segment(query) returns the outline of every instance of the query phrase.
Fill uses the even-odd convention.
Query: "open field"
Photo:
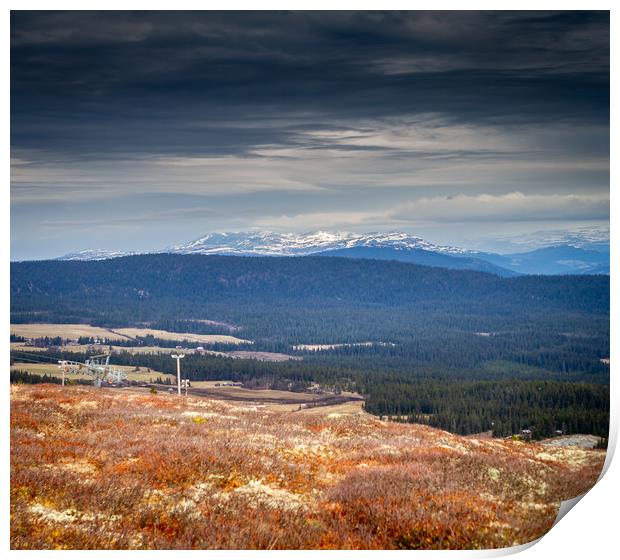
[[[148,382],[152,380],[155,381],[159,376],[163,379],[169,378],[174,381],[176,378],[175,376],[152,370],[149,372],[147,368],[142,367],[136,372],[134,366],[122,366],[114,365],[113,368],[126,372],[130,381],[143,381]],[[23,363],[17,362],[12,365],[10,370],[20,370],[39,375],[47,375],[60,378],[62,377],[62,373],[57,364]],[[66,373],[66,379],[92,379],[92,377],[85,373],[78,373],[76,374]]]
[[[114,353],[125,352],[133,354],[140,353],[147,354],[172,353],[177,352],[176,348],[167,348],[155,346],[138,346],[132,347],[112,345],[105,344],[105,345],[94,346],[90,344],[72,344],[70,345],[64,345],[59,348],[64,352],[85,353],[92,353],[94,348],[97,353],[105,353],[110,347]],[[11,350],[26,352],[43,352],[47,351],[48,347],[40,347],[32,346],[26,343],[20,342],[10,342]],[[184,353],[193,353],[194,349],[185,349]],[[226,355],[224,353],[212,351],[207,353]]]
[[[111,348],[114,353],[127,352],[131,354],[168,354],[177,352],[177,348],[171,348],[155,346],[121,346],[104,344],[106,345],[95,346],[96,351],[102,353]],[[93,351],[93,345],[89,344],[73,344],[69,345],[64,345],[59,348],[64,352],[88,353]],[[37,351],[40,352],[45,352],[48,347],[36,347],[23,342],[10,342],[11,350],[27,352]],[[229,357],[230,353],[210,350],[204,350],[205,354]],[[184,353],[189,354],[195,353],[195,349],[184,349]]]
[[[252,389],[236,386],[220,386],[226,382],[216,381],[196,381],[192,383],[192,389],[207,389],[220,392],[230,396],[230,398],[256,400],[273,400],[275,401],[285,399],[290,401],[303,402],[311,401],[318,396],[310,393],[295,392],[265,389]],[[220,383],[219,387],[215,386]]]
[[[238,359],[254,359],[259,361],[276,362],[282,362],[292,360],[301,361],[303,358],[280,353],[247,351],[239,351],[225,352],[210,350],[204,350],[205,354]],[[130,347],[111,345],[101,345],[98,351],[104,352],[110,347],[114,353],[125,352],[133,354],[159,354],[164,353],[168,354],[177,352],[177,348],[167,348],[155,346],[134,346]],[[83,344],[62,345],[61,350],[65,352],[86,353],[92,352],[93,345]],[[35,351],[37,352],[46,351],[47,347],[41,347],[31,346],[23,342],[11,342],[11,350],[27,352]],[[194,349],[184,349],[185,354],[194,354],[198,352]]]
[[[104,338],[111,341],[116,340],[129,340],[138,336],[143,337],[150,335],[165,340],[186,340],[192,342],[208,344],[212,343],[233,344],[244,344],[252,342],[229,335],[212,335],[172,332],[163,330],[144,328],[123,328],[109,329],[81,324],[61,324],[43,323],[29,324],[11,324],[10,333],[27,338],[55,337],[59,336],[65,339],[76,339],[82,336]]]
[[[15,549],[75,548],[216,549],[285,548],[289,549],[494,548],[529,542],[543,535],[554,522],[560,501],[582,494],[595,483],[605,458],[603,451],[549,447],[512,441],[467,439],[425,426],[383,422],[369,415],[320,415],[269,411],[262,408],[208,399],[85,387],[12,385],[11,390],[11,547]]]
[[[104,338],[110,340],[126,340],[130,337],[120,334],[115,334],[104,328],[83,324],[65,324],[43,323],[38,323],[34,324],[11,324],[10,329],[10,333],[27,338],[33,338],[54,337],[59,336],[65,339],[76,339],[80,337],[93,337]]]
[[[187,340],[187,341],[207,344],[211,343],[234,344],[243,344],[252,343],[252,341],[242,339],[229,335],[212,335],[204,334],[182,333],[146,328],[115,328],[110,331],[130,338],[143,337],[150,335],[165,340]]]
[[[362,399],[357,401],[351,401],[340,404],[323,406],[307,407],[302,408],[299,412],[303,414],[314,415],[326,415],[331,418],[331,417],[336,418],[342,415],[347,415],[366,414],[362,408],[363,403]]]
[[[30,352],[43,352],[47,351],[47,347],[42,347],[32,346],[27,343],[23,342],[10,342],[10,349],[11,351],[15,350],[18,351],[20,350]],[[87,345],[78,345],[81,347],[87,348]],[[69,351],[69,348],[75,348],[73,347],[66,347],[67,351]],[[75,350],[76,352],[79,350]]]
[[[362,409],[363,403],[362,399],[357,401],[349,401],[338,404],[308,403],[286,404],[275,402],[269,402],[257,405],[257,408],[263,408],[266,410],[276,412],[294,412],[298,414],[309,415],[318,415],[327,416],[334,418],[345,415],[349,415],[368,414]]]
[[[347,399],[362,401],[361,395],[345,392],[340,395],[310,393],[312,392],[296,392],[280,390],[262,389],[253,389],[237,386],[221,386],[228,381],[193,381],[190,392],[196,395],[228,400],[261,403],[269,403],[279,405],[297,405],[295,409],[304,404],[319,406]]]
[[[362,408],[364,401],[349,401],[338,404],[327,404],[317,403],[316,406],[312,403],[306,403],[286,404],[278,402],[268,402],[255,405],[257,408],[268,410],[272,412],[294,412],[298,414],[312,414],[326,416],[331,415],[367,414]],[[242,400],[237,402],[241,404]]]

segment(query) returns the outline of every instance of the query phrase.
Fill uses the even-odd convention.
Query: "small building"
[[[532,436],[532,431],[529,429],[522,429],[520,432],[520,434],[521,438],[527,441],[531,440]]]

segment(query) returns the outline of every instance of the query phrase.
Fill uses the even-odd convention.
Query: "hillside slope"
[[[327,549],[426,548],[494,548],[526,543],[544,534],[554,522],[560,501],[582,494],[595,483],[604,460],[604,452],[566,448],[551,448],[511,441],[466,439],[424,426],[387,423],[368,415],[308,415],[292,412],[270,412],[256,406],[240,406],[213,400],[84,388],[41,385],[11,387],[11,547],[19,549],[70,548]]]
[[[329,250],[313,254],[316,256],[371,259],[382,260],[393,260],[421,265],[461,270],[471,270],[490,273],[506,277],[518,276],[518,273],[469,254],[448,254],[424,249],[410,248],[368,247],[363,246],[349,248]]]
[[[558,245],[537,249],[532,251],[502,255],[497,255],[489,253],[481,254],[481,258],[500,267],[504,267],[522,274],[610,274],[610,262],[609,251],[605,252],[585,249],[568,245]]]
[[[34,305],[39,313],[50,306],[78,304],[86,307],[113,301],[118,305],[128,302],[139,302],[143,306],[152,306],[156,300],[173,299],[205,303],[217,301],[276,303],[283,302],[316,305],[317,301],[396,306],[424,304],[449,308],[484,304],[488,308],[501,301],[502,306],[530,307],[540,310],[560,309],[567,310],[607,311],[609,307],[609,278],[601,276],[562,276],[503,278],[481,272],[438,268],[399,262],[361,259],[308,257],[244,257],[160,254],[132,256],[100,261],[36,261],[11,263],[11,310]]]
[[[297,345],[339,344],[336,350],[321,354],[338,354],[339,376],[362,368],[374,377],[392,366],[408,373],[442,375],[457,368],[465,376],[485,370],[487,361],[502,360],[562,373],[608,374],[599,359],[609,355],[609,276],[531,276],[504,278],[480,272],[437,268],[392,261],[315,257],[239,257],[192,255],[143,255],[99,261],[47,261],[11,263],[11,323],[85,323],[108,328],[133,327],[202,334],[230,334],[221,324],[235,325],[234,336],[254,342],[247,350],[292,353]],[[376,344],[359,346],[368,341]]]

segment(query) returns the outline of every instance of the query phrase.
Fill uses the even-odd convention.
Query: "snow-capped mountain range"
[[[91,261],[98,260],[105,260],[119,257],[135,255],[140,253],[134,252],[128,252],[99,249],[92,249],[90,250],[84,250],[70,253],[58,258],[58,260],[73,261],[82,261],[87,260]]]
[[[451,246],[436,245],[416,236],[404,232],[372,233],[359,234],[346,232],[277,233],[263,231],[259,232],[228,232],[207,234],[186,244],[177,245],[153,253],[249,256],[306,256],[310,255],[395,260],[431,266],[482,271],[507,276],[518,274],[562,274],[609,273],[609,241],[605,242],[604,232],[579,231],[565,232],[563,237],[559,232],[550,232],[551,243],[538,245],[538,249],[507,255],[469,250]],[[62,256],[59,260],[102,260],[138,254],[133,252],[97,250],[86,250]]]
[[[499,250],[501,254],[522,252],[548,247],[564,245],[582,249],[590,249],[608,252],[610,240],[610,226],[588,226],[565,230],[547,230],[505,237],[500,236],[495,239],[495,244],[503,249]]]
[[[469,254],[473,252],[455,247],[435,245],[415,236],[400,232],[357,234],[345,232],[335,232],[318,231],[306,233],[244,232],[236,233],[214,233],[208,234],[187,244],[175,246],[165,252],[188,254],[196,253],[201,254],[247,255],[278,256],[303,256],[333,250],[349,249],[358,247],[389,248],[397,250],[405,250],[418,249],[446,254]]]
[[[473,254],[477,252],[449,246],[441,246],[430,243],[419,237],[400,232],[357,234],[345,232],[335,232],[319,231],[304,233],[277,233],[265,231],[259,232],[220,232],[207,234],[188,243],[173,246],[153,253],[237,255],[242,256],[305,256],[325,251],[347,249],[359,247],[389,248],[399,250],[417,249],[447,254]],[[115,250],[93,249],[70,253],[59,258],[59,260],[101,260],[138,254],[134,252],[126,252]]]

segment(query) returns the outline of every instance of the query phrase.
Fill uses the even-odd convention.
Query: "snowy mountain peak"
[[[418,249],[453,255],[474,255],[478,253],[455,247],[434,245],[416,236],[402,232],[374,232],[359,234],[348,232],[333,232],[320,230],[302,233],[279,233],[268,231],[230,232],[217,232],[209,233],[187,243],[174,246],[157,252],[180,254],[202,254],[272,256],[301,256],[330,251],[362,247],[373,248],[388,248],[394,250],[405,250]],[[75,252],[62,256],[59,260],[101,260],[136,254],[129,252],[96,249]]]
[[[401,232],[355,234],[348,232],[339,232],[317,231],[302,233],[278,233],[261,231],[259,232],[225,232],[208,234],[186,244],[173,247],[167,252],[186,254],[266,255],[295,255],[299,256],[333,250],[358,247],[371,247],[378,248],[387,247],[397,250],[421,249],[449,254],[472,253],[461,248],[434,245],[416,236]]]
[[[134,252],[127,252],[110,250],[96,249],[91,250],[83,250],[67,254],[59,258],[58,260],[72,261],[91,260],[104,260],[124,256],[139,254]]]

